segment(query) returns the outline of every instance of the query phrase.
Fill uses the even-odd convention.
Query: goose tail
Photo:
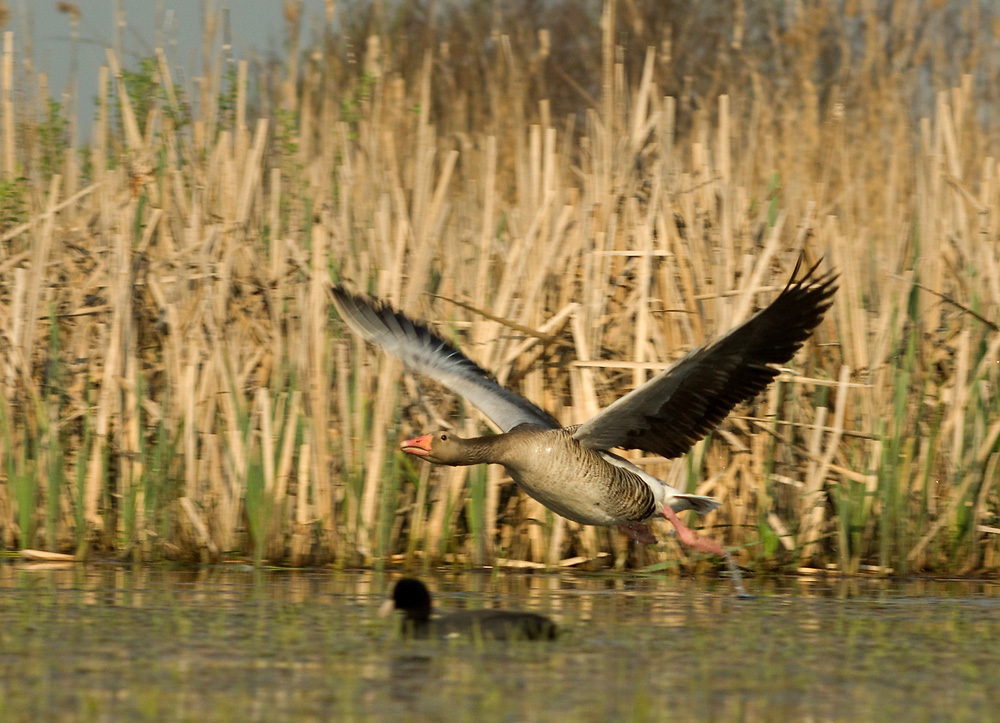
[[[719,507],[722,504],[717,500],[711,497],[706,496],[682,493],[676,493],[673,497],[669,504],[675,512],[679,512],[691,509],[702,515],[706,514]]]

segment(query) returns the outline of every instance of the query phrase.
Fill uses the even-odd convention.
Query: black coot
[[[383,605],[383,612],[389,612],[393,609],[402,611],[404,616],[403,633],[406,637],[421,638],[439,638],[462,637],[502,640],[513,639],[542,640],[555,639],[557,631],[556,625],[547,617],[529,612],[498,610],[474,610],[460,611],[435,619],[431,618],[432,603],[428,589],[419,579],[407,578],[398,581],[393,590],[392,598]]]

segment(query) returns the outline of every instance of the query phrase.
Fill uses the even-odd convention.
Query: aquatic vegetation
[[[444,608],[471,611],[525,604],[557,618],[563,634],[555,641],[399,640],[393,625],[376,616],[377,604],[391,591],[391,577],[369,571],[251,569],[247,566],[209,566],[172,570],[157,566],[73,566],[60,570],[5,563],[0,564],[0,715],[5,720],[137,720],[147,718],[209,721],[335,719],[340,720],[662,720],[664,711],[681,719],[800,720],[881,720],[912,717],[914,710],[927,720],[988,720],[1000,699],[995,683],[1000,667],[993,643],[1000,634],[1000,602],[996,582],[759,579],[755,601],[737,601],[720,581],[612,574],[435,573],[430,580]]]

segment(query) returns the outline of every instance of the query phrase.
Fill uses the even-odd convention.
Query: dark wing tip
[[[387,311],[394,315],[399,314],[387,302],[362,294],[352,293],[342,286],[335,285],[330,288],[330,292],[336,307],[341,316],[347,321],[356,319],[360,316],[367,316],[371,314],[381,316]]]
[[[841,275],[834,269],[821,273],[817,273],[824,259],[822,257],[811,267],[805,273],[801,278],[797,278],[804,257],[800,255],[787,284],[781,295],[790,293],[797,295],[806,294],[809,300],[821,308],[824,313],[832,304],[832,298],[839,287],[836,283]]]
[[[741,324],[687,356],[689,366],[684,382],[672,389],[671,395],[618,443],[622,447],[643,449],[671,458],[684,453],[696,442],[717,427],[736,405],[761,393],[779,373],[779,365],[787,363],[802,346],[822,321],[826,312],[832,305],[839,275],[835,271],[818,272],[822,259],[800,276],[801,256],[786,286],[774,300]]]
[[[833,298],[838,288],[839,274],[833,270],[819,273],[820,259],[799,278],[798,274],[802,261],[801,256],[791,277],[783,290],[770,304],[759,311],[739,329],[745,328],[773,341],[776,345],[766,362],[772,364],[786,363],[818,326],[833,303]]]

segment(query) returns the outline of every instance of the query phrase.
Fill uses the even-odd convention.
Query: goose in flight
[[[724,557],[732,570],[736,566],[720,543],[697,534],[679,519],[676,513],[692,509],[703,515],[719,505],[713,498],[682,492],[611,451],[615,448],[638,449],[670,458],[679,457],[720,424],[736,405],[762,392],[820,324],[837,288],[835,273],[820,273],[816,264],[798,279],[798,263],[786,287],[772,302],[723,335],[696,348],[583,424],[565,427],[532,402],[508,388],[423,323],[410,319],[385,303],[350,293],[340,286],[332,287],[333,301],[342,319],[362,338],[403,361],[409,368],[441,383],[479,408],[502,433],[465,439],[448,430],[430,433],[402,442],[402,451],[436,464],[456,466],[489,463],[500,464],[526,493],[562,517],[584,524],[620,527],[630,538],[643,543],[657,542],[646,523],[661,516],[673,524],[682,543],[698,550]]]

